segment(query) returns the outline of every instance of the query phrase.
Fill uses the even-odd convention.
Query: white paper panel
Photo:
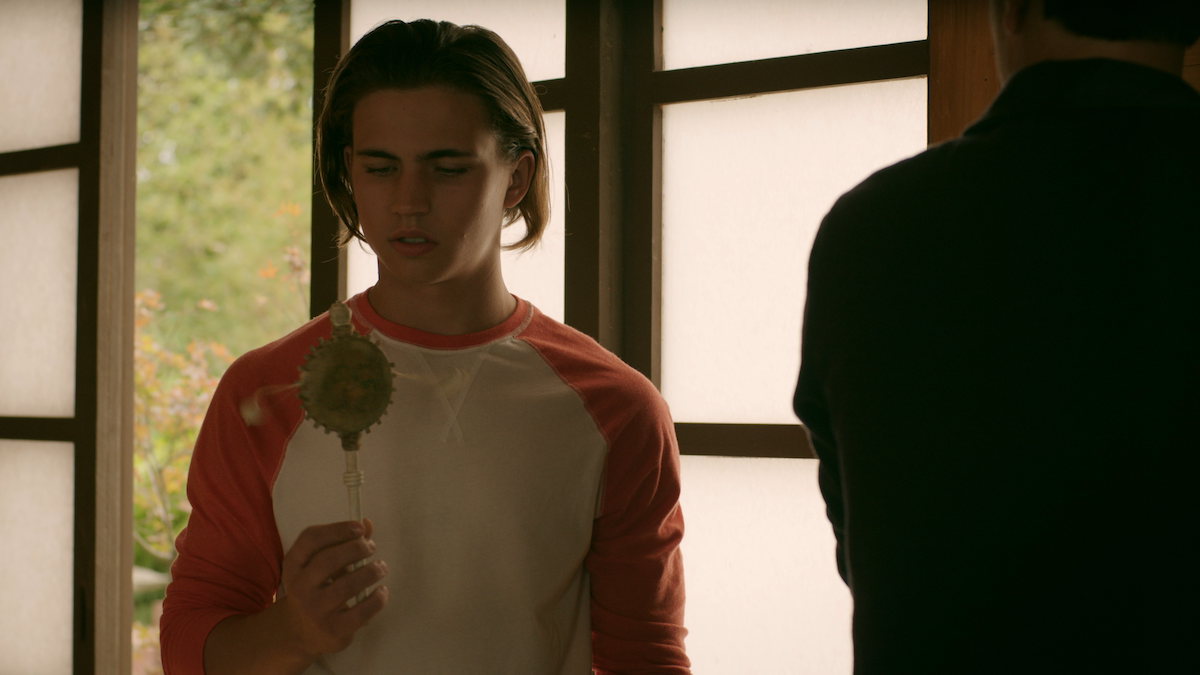
[[[79,128],[81,77],[82,0],[0,0],[0,152],[19,150],[77,142],[79,138]]]
[[[0,241],[6,242],[0,249],[0,316],[4,317],[0,340],[0,416],[72,417],[74,412],[78,203],[78,169],[68,169],[0,178]]]
[[[351,43],[385,20],[395,19],[409,21],[422,18],[464,25],[479,25],[497,33],[516,54],[530,81],[561,78],[565,76],[565,0],[508,0],[501,2],[490,0],[353,0],[351,7]]]
[[[739,0],[663,0],[663,58],[665,70],[902,42],[925,39],[927,35],[927,0]]]
[[[926,80],[912,79],[817,89],[742,99],[679,104],[663,107],[663,210],[662,389],[677,421],[723,423],[796,423],[790,406],[799,364],[799,341],[808,256],[818,224],[838,197],[877,169],[924,149],[926,141]]]
[[[0,674],[67,675],[72,672],[74,486],[74,449],[71,443],[0,440],[0,530],[5,544],[0,547]]]
[[[817,460],[686,456],[682,458],[682,506],[685,520],[684,555],[687,600],[685,624],[689,631],[685,644],[695,672],[710,675],[848,675],[852,672],[851,596],[836,571],[834,538],[817,485]]]
[[[564,254],[565,250],[564,209],[564,183],[560,168],[564,166],[565,112],[545,113],[547,148],[550,157],[551,201],[551,218],[541,241],[537,247],[524,253],[506,252],[502,254],[503,275],[510,292],[533,303],[543,313],[561,322],[564,316]],[[365,244],[354,242],[348,245],[348,294],[353,295],[374,285],[377,279],[377,263],[374,255]],[[524,221],[514,223],[506,230],[503,239],[506,243],[520,239],[524,232]]]

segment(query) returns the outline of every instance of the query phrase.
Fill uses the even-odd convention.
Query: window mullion
[[[653,101],[652,77],[661,64],[661,0],[643,3],[631,3],[624,18],[622,29],[625,48],[622,54],[623,93],[621,115],[621,145],[624,151],[622,273],[623,293],[623,358],[650,379],[658,387],[660,383],[661,233],[661,107]]]
[[[621,20],[625,2],[606,0],[598,3],[579,0],[566,0],[566,67],[565,90],[566,129],[564,174],[567,194],[564,291],[566,323],[598,340],[602,345],[621,356],[626,346],[622,344],[621,213],[622,167],[620,117],[622,35]]]
[[[314,317],[326,311],[332,303],[346,297],[346,267],[345,254],[338,246],[339,222],[321,188],[314,160],[311,208],[311,242],[310,315]],[[314,9],[313,126],[313,149],[317,149],[316,122],[324,98],[325,88],[338,60],[349,48],[350,20],[350,0],[315,0]]]

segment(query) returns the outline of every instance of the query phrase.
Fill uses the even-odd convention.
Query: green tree
[[[192,339],[216,340],[236,355],[288,332],[308,317],[306,296],[271,277],[270,270],[288,267],[288,248],[307,259],[311,188],[312,3],[295,0],[144,0],[141,4],[138,109],[138,226],[137,285],[158,291],[170,310],[153,326],[157,339],[174,351],[183,351]]]
[[[187,468],[200,423],[220,375],[235,356],[289,332],[304,322],[308,314],[309,204],[311,195],[312,55],[313,22],[311,2],[300,0],[141,0],[140,9],[137,176],[137,325],[135,371],[135,563],[143,577],[163,578],[175,556],[174,541],[191,511],[185,496]],[[152,604],[162,597],[162,588],[151,588],[135,596],[134,673],[150,674],[157,671],[157,630],[149,625]]]

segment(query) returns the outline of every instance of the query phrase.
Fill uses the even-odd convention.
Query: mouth
[[[430,253],[437,247],[438,243],[425,236],[414,232],[406,236],[395,236],[390,239],[390,244],[393,249],[402,256],[408,258],[420,258]]]

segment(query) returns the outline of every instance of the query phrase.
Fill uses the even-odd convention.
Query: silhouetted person
[[[1200,334],[1200,95],[1180,79],[1184,49],[1200,35],[1200,2],[992,0],[992,24],[1002,90],[985,115],[958,138],[878,173],[841,198],[824,221],[812,250],[796,411],[810,431],[821,462],[820,482],[837,539],[839,568],[854,596],[855,673],[1198,672],[1195,626],[1195,510]]]

